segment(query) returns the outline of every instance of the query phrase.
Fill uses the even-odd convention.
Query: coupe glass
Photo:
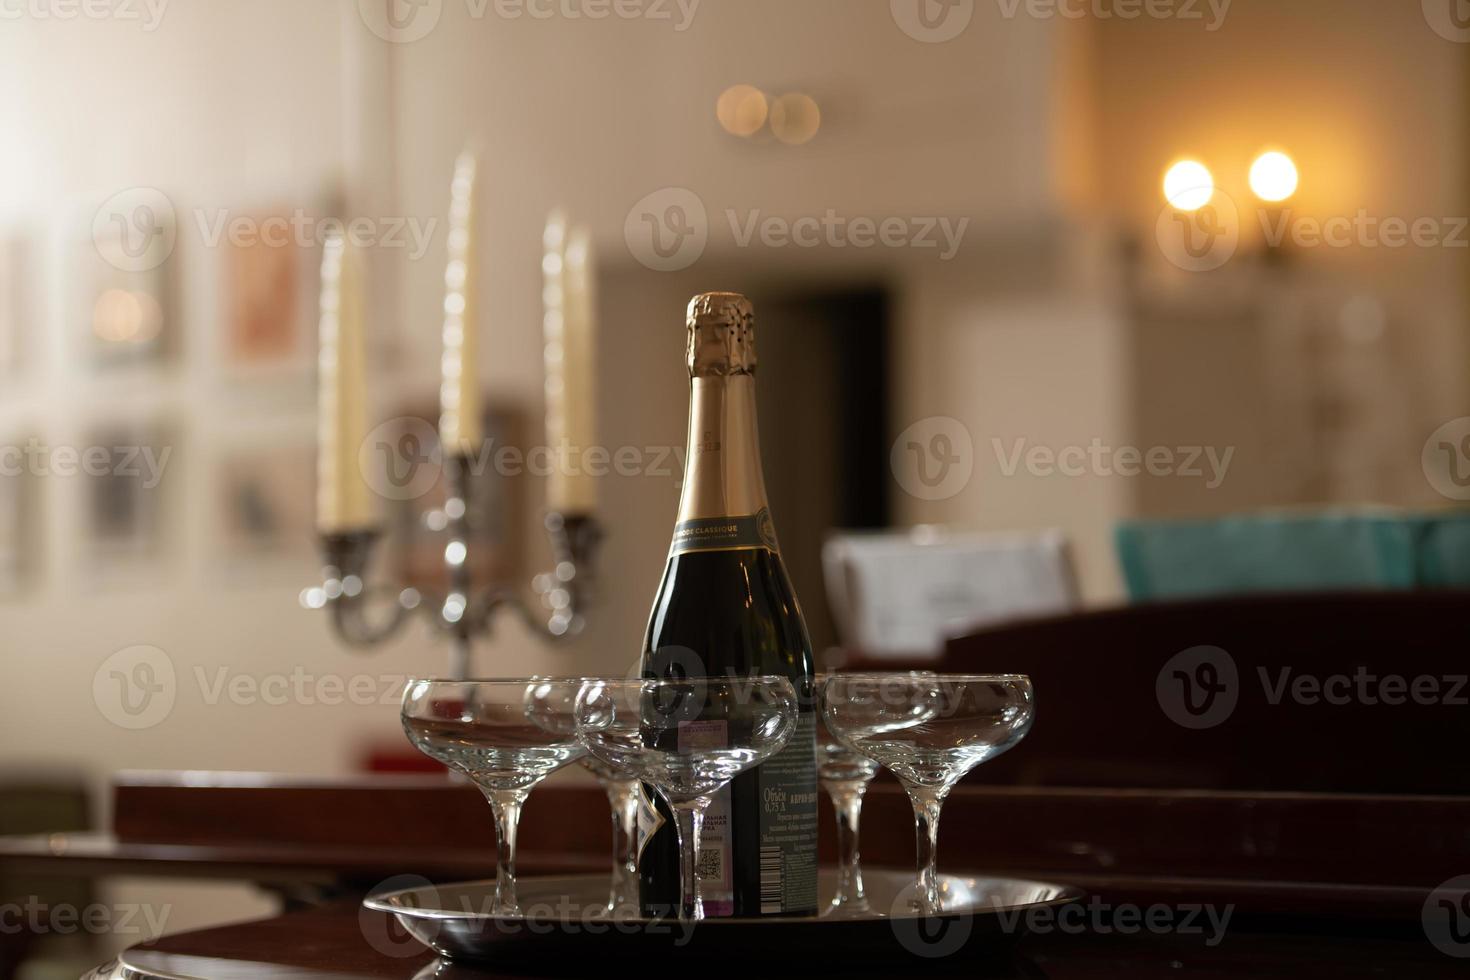
[[[843,744],[821,720],[819,715],[817,743],[819,781],[830,797],[834,810],[837,833],[838,871],[836,891],[824,915],[858,914],[868,911],[868,903],[864,889],[860,864],[859,841],[860,813],[865,792],[878,770],[878,764]],[[815,677],[814,687],[817,705],[821,705],[829,674]]]
[[[756,766],[780,750],[794,734],[798,717],[797,695],[788,678],[763,675],[749,678],[693,678],[680,680],[630,679],[591,680],[585,684],[576,704],[576,731],[590,755],[630,778],[650,783],[673,811],[680,848],[680,920],[690,921],[704,918],[697,874],[697,860],[703,817],[712,795],[741,773]]]
[[[917,910],[926,915],[943,911],[937,876],[937,836],[942,803],[953,787],[968,771],[1019,743],[1029,729],[1034,715],[1034,695],[1029,678],[1019,675],[917,674],[834,674],[826,684],[822,712],[827,728],[847,745],[894,772],[906,790],[915,812],[918,861]]]
[[[636,847],[639,800],[639,783],[637,779],[627,776],[591,755],[584,755],[579,762],[594,775],[607,796],[611,808],[613,828],[613,853],[610,891],[605,913],[610,916],[636,915],[638,911],[637,851]]]
[[[408,682],[402,704],[402,722],[408,738],[420,751],[455,770],[465,773],[482,791],[494,811],[498,841],[496,887],[492,915],[519,915],[515,878],[516,836],[520,811],[531,790],[548,775],[585,754],[576,737],[572,710],[582,681],[535,678],[507,680],[457,681],[418,679]]]

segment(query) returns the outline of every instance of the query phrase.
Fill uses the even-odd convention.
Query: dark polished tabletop
[[[1468,963],[1436,948],[1422,933],[1403,928],[1392,931],[1258,921],[1242,929],[1123,933],[1090,928],[1028,935],[1013,943],[999,944],[978,934],[951,953],[938,938],[934,946],[858,963],[785,960],[779,974],[878,975],[900,977],[962,974],[977,977],[1047,977],[1062,980],[1258,977],[1420,978],[1465,977]],[[438,959],[403,933],[386,916],[343,902],[254,922],[163,937],[125,951],[117,961],[98,968],[92,978],[209,978],[213,980],[382,980],[437,977],[443,980],[486,978],[618,975],[647,968],[647,961],[613,967],[611,960],[567,960],[551,936],[544,954],[529,961],[491,964],[454,964]],[[754,950],[752,962],[668,964],[668,969],[720,973],[770,975],[776,950]]]

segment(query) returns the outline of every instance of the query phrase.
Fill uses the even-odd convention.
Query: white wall
[[[758,291],[781,281],[878,279],[895,285],[901,300],[894,368],[899,397],[892,434],[932,412],[962,415],[980,434],[995,403],[972,401],[971,358],[950,361],[957,375],[933,386],[935,341],[946,336],[967,283],[1041,303],[1042,290],[1052,291],[1051,326],[1065,338],[1073,319],[1055,272],[1071,245],[1046,220],[1070,207],[1078,181],[1056,127],[1085,84],[1076,67],[1072,24],[1000,17],[998,8],[979,3],[970,29],[949,44],[921,44],[900,32],[884,3],[705,1],[687,33],[650,23],[477,19],[450,3],[432,34],[397,51],[401,205],[410,214],[442,206],[444,174],[464,141],[485,147],[496,182],[490,192],[492,252],[481,264],[495,311],[485,329],[497,339],[484,364],[489,389],[533,406],[539,396],[539,299],[534,245],[548,209],[560,203],[592,228],[605,268],[622,281],[604,301],[602,432],[614,445],[683,440],[682,304],[691,292],[716,288]],[[677,490],[666,482],[607,489],[608,512],[615,519],[606,565],[622,572],[604,588],[607,608],[572,658],[586,670],[625,663],[637,646],[659,570]],[[738,246],[724,216],[822,214],[828,207],[847,217],[940,216],[971,221],[959,259],[940,263],[930,253],[813,251]],[[710,243],[702,261],[678,276],[648,272],[633,261],[623,241],[623,223],[635,201],[671,185],[695,191],[711,218]],[[718,128],[712,107],[723,88],[743,81],[775,93],[806,90],[820,102],[825,117],[820,137],[803,148],[733,138]],[[432,316],[441,288],[438,254],[407,269],[405,323],[418,325],[420,365],[432,372],[437,342]],[[1016,526],[1036,519],[1031,505],[934,508],[904,497],[897,516],[906,521],[949,519],[977,526]],[[1089,556],[1103,596],[1116,593],[1106,550]],[[1075,350],[1079,372],[1090,355],[1066,342],[1044,351],[1064,372]],[[518,642],[496,654],[523,663]],[[1040,241],[1020,251],[1006,241],[1019,236]],[[931,295],[938,308],[920,311],[913,306]],[[1029,401],[1010,405],[1021,416]]]
[[[351,747],[364,731],[388,732],[391,712],[206,705],[193,670],[261,674],[305,664],[318,673],[393,669],[394,657],[362,664],[328,640],[322,621],[297,607],[296,590],[315,573],[312,563],[242,587],[220,563],[207,493],[219,455],[240,441],[276,436],[310,442],[314,399],[309,373],[277,385],[237,387],[226,382],[216,351],[218,258],[197,232],[196,209],[241,208],[315,199],[345,171],[353,100],[344,83],[350,34],[342,5],[263,0],[249,3],[170,3],[155,31],[135,22],[7,19],[0,40],[0,218],[8,229],[23,228],[35,239],[44,280],[34,283],[39,317],[30,332],[31,355],[0,398],[0,429],[8,440],[35,436],[52,446],[81,444],[91,426],[124,417],[166,417],[178,435],[166,474],[174,547],[166,560],[131,583],[96,583],[83,549],[81,516],[86,503],[81,478],[46,478],[38,488],[39,575],[30,592],[0,600],[0,766],[87,777],[106,813],[102,787],[116,769],[192,767],[333,771],[350,765]],[[172,368],[96,381],[80,356],[78,258],[88,254],[92,214],[107,197],[133,186],[158,187],[172,200],[179,223],[177,312],[185,334],[181,360]],[[91,693],[94,673],[112,652],[137,643],[160,647],[173,662],[179,678],[178,700],[168,720],[146,731],[122,731],[100,713]],[[271,908],[243,889],[177,885],[141,891],[124,883],[115,900],[169,902],[169,929]],[[399,651],[397,670],[413,662]]]
[[[1236,0],[1217,33],[1182,21],[1110,19],[1093,24],[1095,159],[1101,211],[1139,236],[1145,263],[1166,268],[1152,238],[1164,169],[1180,156],[1204,160],[1242,217],[1241,246],[1232,262],[1190,296],[1187,285],[1149,315],[1139,343],[1161,342],[1137,357],[1161,383],[1134,411],[1145,440],[1178,438],[1185,427],[1191,441],[1233,442],[1238,449],[1229,482],[1220,493],[1191,494],[1186,487],[1147,487],[1151,513],[1178,514],[1291,503],[1445,505],[1416,464],[1424,441],[1439,425],[1470,412],[1470,351],[1465,324],[1470,248],[1375,246],[1371,237],[1347,247],[1287,247],[1290,271],[1265,281],[1246,270],[1246,255],[1262,247],[1259,205],[1248,188],[1248,166],[1264,148],[1285,149],[1297,161],[1302,183],[1287,207],[1269,214],[1271,221],[1320,222],[1345,218],[1432,220],[1449,234],[1466,210],[1467,46],[1436,34],[1425,17],[1436,5],[1355,0],[1296,0],[1284,4]],[[1349,302],[1376,304],[1387,322],[1381,336],[1357,337],[1341,325]],[[1163,391],[1176,392],[1174,405],[1164,405]]]

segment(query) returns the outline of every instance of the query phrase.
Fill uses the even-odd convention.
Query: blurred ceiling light
[[[771,129],[776,138],[789,145],[802,145],[816,136],[821,124],[821,111],[815,100],[803,93],[788,93],[777,98],[771,106],[770,117]]]
[[[1251,166],[1249,174],[1250,187],[1257,197],[1268,202],[1279,202],[1290,198],[1297,189],[1299,181],[1298,171],[1293,161],[1287,154],[1277,151],[1272,151],[1261,154]]]
[[[1198,161],[1185,159],[1178,162],[1169,168],[1163,180],[1163,193],[1169,204],[1182,211],[1195,211],[1209,203],[1214,194],[1215,187],[1213,178],[1208,168]]]
[[[94,333],[100,339],[114,343],[144,343],[155,338],[161,328],[162,312],[156,300],[146,293],[113,288],[103,292],[95,302],[92,319]]]
[[[730,87],[721,94],[717,102],[717,117],[722,127],[728,132],[736,136],[749,137],[760,131],[767,121],[768,113],[768,103],[765,94],[753,86],[743,84]]]

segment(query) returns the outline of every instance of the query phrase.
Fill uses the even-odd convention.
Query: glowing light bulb
[[[770,123],[773,134],[782,142],[791,145],[802,145],[814,138],[821,126],[821,112],[818,103],[808,95],[801,93],[790,93],[778,97],[771,106]]]
[[[1215,186],[1211,173],[1202,163],[1192,160],[1182,160],[1171,166],[1164,177],[1163,190],[1166,200],[1174,207],[1182,211],[1195,211],[1209,203],[1214,194]]]
[[[1257,197],[1268,202],[1279,202],[1290,198],[1297,190],[1299,179],[1297,167],[1287,154],[1277,151],[1270,151],[1259,156],[1252,165],[1249,174],[1250,187]]]
[[[716,113],[721,126],[731,134],[744,137],[752,136],[763,128],[768,118],[768,103],[764,93],[752,86],[743,84],[730,87],[718,97]]]

